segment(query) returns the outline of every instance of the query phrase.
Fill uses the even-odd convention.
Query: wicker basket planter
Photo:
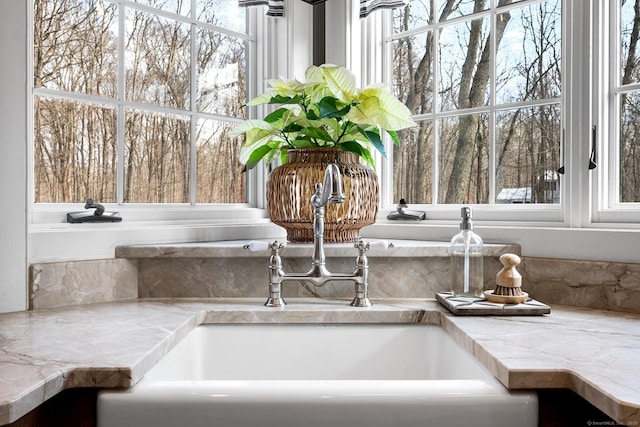
[[[286,229],[288,242],[313,242],[313,208],[310,203],[317,182],[322,182],[327,164],[331,162],[336,163],[342,174],[343,191],[347,200],[341,204],[328,204],[325,208],[325,242],[350,242],[359,237],[360,229],[375,222],[379,201],[379,187],[376,173],[371,169],[361,164],[357,155],[337,148],[315,148],[311,149],[292,149],[287,152],[287,162],[272,171],[267,184],[267,210],[272,221]]]

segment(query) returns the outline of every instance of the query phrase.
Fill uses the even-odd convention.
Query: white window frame
[[[620,164],[619,141],[619,108],[618,95],[625,91],[620,89],[620,38],[619,33],[620,21],[618,1],[596,0],[594,4],[593,20],[594,72],[594,123],[599,124],[597,135],[598,144],[597,149],[598,153],[597,166],[591,180],[593,200],[591,214],[591,225],[615,228],[640,228],[640,203],[619,203],[619,170]],[[636,84],[627,89],[638,89],[640,85]]]
[[[211,210],[214,217],[220,218],[222,212],[230,212],[249,207],[251,203],[215,204],[196,204],[195,155],[196,143],[191,140],[191,151],[189,203],[147,204],[123,202],[124,190],[124,170],[120,160],[116,173],[116,203],[103,203],[118,211],[130,221],[169,220],[187,219],[192,220],[203,217],[203,211]],[[118,40],[120,53],[124,52],[124,13],[122,6],[180,22],[190,26],[191,38],[191,82],[197,81],[197,69],[194,55],[196,26],[213,31],[224,33],[245,41],[246,47],[247,69],[256,69],[258,21],[265,19],[256,8],[247,8],[247,33],[241,33],[196,20],[196,0],[191,0],[191,15],[183,15],[147,6],[132,0],[109,0],[119,6],[119,31]],[[150,104],[124,100],[124,69],[121,56],[118,60],[118,99],[110,99],[106,101],[116,109],[119,117],[123,116],[126,108],[137,108],[148,113],[161,113],[189,117],[192,129],[191,138],[195,138],[196,119],[207,119],[230,123],[241,123],[243,119],[198,112],[194,102],[187,111]],[[65,221],[65,216],[59,213],[79,210],[77,203],[34,203],[33,148],[30,146],[29,159],[30,164],[29,185],[29,198],[32,202],[30,224],[47,224]],[[34,96],[56,97],[61,99],[99,104],[106,102],[102,99],[88,94],[58,91],[45,88],[34,88],[32,77],[29,81],[30,139],[33,140],[33,100]],[[248,74],[247,85],[247,92],[250,97],[255,93],[259,82],[263,81],[265,77],[256,72]],[[118,158],[122,161],[124,154],[124,120],[118,118]],[[33,71],[33,34],[29,35],[28,69]],[[29,0],[29,21],[33,23],[33,0]],[[191,83],[191,98],[195,99],[196,85]],[[249,173],[248,180],[256,180],[255,173]],[[256,196],[247,193],[247,200]],[[230,214],[230,219],[238,216]]]
[[[527,225],[540,226],[556,226],[565,225],[566,209],[567,178],[565,174],[561,179],[561,200],[559,204],[536,204],[520,205],[482,204],[472,205],[475,219],[491,223],[508,221],[511,225],[523,226]],[[428,211],[429,219],[444,223],[459,219],[460,208],[466,204],[412,204],[417,209]],[[384,70],[384,81],[390,82],[392,74],[392,52],[391,45],[392,41],[402,36],[393,34],[391,28],[391,11],[385,11],[385,20],[378,25],[384,25],[384,43],[385,59],[382,63],[387,64]],[[454,19],[450,22],[464,21],[488,16],[493,21],[497,13],[531,3],[536,1],[524,0],[498,10],[494,8],[498,2],[492,1],[490,5],[492,9]],[[570,79],[567,75],[566,71],[569,66],[567,56],[563,53],[562,64],[563,75],[561,108],[563,108],[562,126],[566,128],[568,121],[565,107],[570,89]],[[398,200],[392,200],[391,179],[385,177],[384,182],[387,187],[383,192],[382,203],[382,213],[386,214],[394,210]],[[504,105],[495,106],[495,93],[493,90],[489,106],[478,109],[490,114],[494,112],[503,110],[507,107],[516,107],[520,104]],[[393,171],[392,147],[389,143],[387,152],[389,153],[384,162],[382,170],[387,171]],[[567,1],[563,1],[563,34],[566,28]],[[494,185],[494,171],[489,171],[490,188]],[[427,114],[433,116],[449,115],[449,112]],[[492,52],[492,61],[495,62],[495,48]],[[432,172],[437,175],[437,167]],[[406,34],[414,33],[413,29]],[[565,33],[562,41],[565,43]],[[450,25],[449,20],[445,25]]]

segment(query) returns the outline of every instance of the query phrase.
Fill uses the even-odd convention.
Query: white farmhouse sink
[[[98,401],[98,427],[165,426],[197,427],[202,426],[332,426],[386,426],[536,426],[538,406],[536,393],[508,391],[474,358],[457,344],[437,325],[349,324],[244,324],[240,325],[203,325],[194,330],[151,370],[139,384],[129,390],[101,392]]]

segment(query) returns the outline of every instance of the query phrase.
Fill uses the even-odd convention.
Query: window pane
[[[116,98],[117,52],[117,6],[107,2],[80,0],[71,0],[63,2],[56,2],[44,0],[36,0],[34,4],[34,87],[104,96],[112,98]]]
[[[433,0],[410,0],[405,7],[397,8],[393,10],[393,29],[394,33],[398,33],[425,26],[431,23],[433,19],[430,15],[433,8]]]
[[[98,202],[115,202],[116,180],[116,111],[107,107],[85,103],[35,96],[34,101],[34,184],[35,202],[57,203],[70,202],[83,202],[87,198],[92,198]]]
[[[198,68],[200,72],[197,91],[197,111],[241,118],[245,118],[245,108],[241,108],[246,102],[245,82],[246,74],[245,47],[243,41],[223,34],[203,29],[198,29]]]
[[[480,204],[488,203],[488,114],[474,114],[439,120],[439,134],[440,145],[439,170],[439,181],[438,203],[457,204],[461,203]]]
[[[125,69],[126,75],[126,99],[139,102],[184,109],[189,109],[190,81],[190,25],[153,15],[144,12],[128,9],[126,23]]]
[[[432,203],[432,190],[433,186],[432,171],[433,135],[432,120],[418,122],[418,127],[406,129],[399,132],[400,145],[394,147],[393,153],[394,177],[393,200],[397,201],[403,198],[409,203]]]
[[[213,120],[197,120],[197,194],[196,198],[198,203],[244,203],[246,199],[245,194],[245,177],[242,173],[242,167],[237,160],[241,145],[239,138],[229,136],[228,132],[236,126]]]
[[[423,114],[432,112],[433,104],[432,62],[433,46],[432,32],[426,32],[421,34],[396,40],[393,47],[394,51],[393,89],[395,94],[410,110],[414,114]]]
[[[171,12],[182,15],[189,15],[190,12],[191,0],[135,0],[135,2],[141,4],[159,9],[166,11]]]
[[[238,7],[237,1],[223,0],[197,0],[197,18],[198,20],[239,32],[246,32],[246,7]]]
[[[441,0],[438,13],[441,21],[470,14],[476,12],[480,12],[488,9],[490,2],[485,0],[459,0],[455,1],[451,0]]]
[[[559,105],[536,107],[498,112],[497,122],[496,167],[496,203],[560,203],[560,185],[558,172],[561,134],[561,109]]]
[[[498,0],[498,4],[497,7],[500,8],[507,6],[509,6],[512,4],[524,1],[527,1],[525,0]]]
[[[238,149],[227,136],[229,124],[224,117],[245,118],[247,69],[246,42],[244,38],[211,30],[211,24],[241,33],[247,33],[246,8],[240,8],[234,0],[34,0],[34,193],[37,202],[80,202],[89,197],[101,202],[170,203],[216,203],[245,201],[244,176],[237,167]],[[124,40],[118,40],[120,17],[124,18]],[[206,114],[218,115],[221,121],[202,121]],[[124,126],[124,139],[117,141],[118,126]],[[91,103],[74,93],[91,94]],[[190,130],[195,122],[198,130],[194,136]],[[195,80],[191,78],[193,66],[197,71]],[[125,79],[117,79],[122,71]],[[204,174],[198,179],[194,172]],[[116,158],[124,150],[124,157]]]
[[[640,92],[635,92],[621,95],[620,142],[620,186],[619,193],[621,202],[640,202],[640,96]]]
[[[637,60],[640,55],[640,45],[637,40],[640,37],[638,28],[634,28],[634,22],[640,18],[640,16],[636,16],[634,8],[634,2],[625,0],[619,0],[620,8],[620,30],[621,34],[620,53],[620,58],[621,62],[620,67],[621,71],[620,78],[622,85],[624,85],[640,81],[640,62]]]
[[[500,26],[506,27],[498,46],[496,57],[497,66],[496,99],[497,104],[550,98],[560,96],[561,86],[561,23],[560,0],[550,0],[545,2],[537,3],[520,8],[516,8],[497,15],[498,34],[500,34]]]
[[[439,84],[440,98],[440,110],[444,111],[476,107],[487,104],[489,95],[488,84],[490,73],[490,62],[488,58],[490,46],[488,42],[489,36],[488,26],[490,21],[485,18],[447,26],[442,29],[439,40],[439,59],[438,70],[440,74]]]
[[[633,91],[619,94],[620,115],[619,122],[619,157],[620,161],[618,173],[619,188],[616,192],[620,203],[635,203],[640,202],[640,149],[638,143],[640,136],[640,92]],[[640,37],[640,28],[634,25],[640,18],[634,7],[634,2],[620,0],[618,4],[620,11],[620,60],[620,82],[621,86],[640,82],[640,63],[638,59],[640,48],[638,44]]]
[[[124,163],[125,169],[124,202],[155,203],[189,203],[190,126],[188,118],[140,111],[130,111],[126,113],[125,134],[125,156]]]

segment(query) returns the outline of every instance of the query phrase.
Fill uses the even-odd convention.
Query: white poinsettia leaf
[[[386,130],[398,130],[416,126],[416,124],[411,116],[411,111],[382,85],[374,85],[363,90],[360,94],[361,99],[376,98],[378,102],[379,111],[374,115],[372,111],[368,111],[369,116],[375,121],[375,124]]]
[[[347,119],[355,123],[363,125],[375,125],[378,114],[382,111],[378,98],[374,97],[369,97],[363,99],[359,104],[352,106],[352,107],[346,116]]]
[[[263,120],[247,120],[237,125],[234,129],[229,132],[229,135],[234,136],[238,136],[246,133],[254,129],[273,130],[273,126],[269,123]]]
[[[354,98],[356,94],[356,82],[355,75],[345,68],[340,66],[324,65],[325,66],[318,67],[329,90],[335,98],[337,98],[345,102],[350,103]]]

